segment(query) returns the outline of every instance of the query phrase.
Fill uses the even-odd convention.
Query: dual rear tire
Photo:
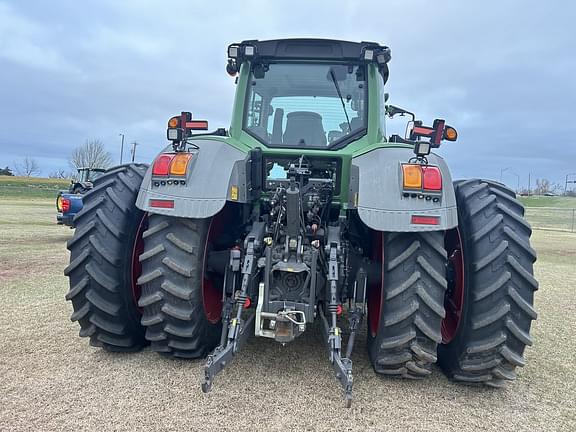
[[[95,181],[94,187],[83,199],[83,208],[75,218],[76,232],[68,244],[70,263],[64,273],[69,277],[70,289],[66,296],[73,306],[72,320],[80,324],[80,336],[90,338],[90,344],[111,351],[136,351],[148,345],[154,350],[168,356],[187,358],[201,358],[218,344],[221,327],[218,322],[220,285],[206,274],[204,258],[213,218],[193,220],[147,214],[137,208],[135,203],[147,165],[131,164],[114,168]],[[205,302],[204,296],[210,296],[209,302]]]
[[[454,183],[459,215],[459,227],[448,232],[408,233],[376,233],[376,251],[372,258],[380,267],[380,275],[370,284],[368,343],[370,357],[376,373],[413,378],[419,378],[430,374],[431,366],[436,361],[449,378],[462,382],[501,386],[508,380],[515,379],[515,367],[525,365],[523,354],[525,347],[531,345],[530,325],[537,315],[533,307],[534,292],[539,286],[533,275],[533,265],[536,255],[529,242],[531,231],[529,224],[523,218],[524,210],[512,191],[495,182],[480,180],[468,180]]]

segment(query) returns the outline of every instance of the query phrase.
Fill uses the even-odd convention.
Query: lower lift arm
[[[224,303],[222,325],[222,333],[220,345],[208,356],[205,368],[205,378],[201,389],[205,393],[210,391],[213,383],[214,377],[228,365],[250,335],[255,316],[252,312],[244,321],[242,317],[248,294],[248,289],[256,273],[257,267],[257,259],[255,255],[255,243],[262,244],[253,236],[249,236],[241,272],[242,277],[241,288],[234,299],[234,289],[232,289],[232,295],[227,297]],[[229,267],[227,271],[233,281],[237,280],[237,276],[240,269],[240,251],[232,248]]]
[[[335,372],[337,380],[339,380],[344,391],[344,396],[347,408],[351,406],[352,400],[353,377],[352,372],[352,360],[350,359],[357,330],[361,322],[364,312],[366,279],[364,271],[360,269],[355,285],[353,304],[350,309],[349,314],[350,332],[345,357],[342,357],[342,336],[341,331],[337,324],[338,301],[337,296],[338,267],[337,258],[337,243],[331,243],[329,247],[328,278],[330,285],[330,300],[327,309],[330,314],[331,324],[329,324],[328,319],[321,309],[320,310],[324,333],[328,345],[329,359]]]

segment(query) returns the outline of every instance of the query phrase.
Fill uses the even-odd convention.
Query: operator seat
[[[326,146],[326,135],[322,123],[322,117],[318,114],[313,112],[299,111],[288,113],[287,118],[286,129],[283,136],[283,143],[286,145],[309,146]]]

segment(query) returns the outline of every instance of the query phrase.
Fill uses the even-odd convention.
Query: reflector
[[[207,130],[208,128],[208,121],[202,120],[196,120],[192,121],[187,121],[186,123],[186,127],[187,129],[196,130]]]
[[[171,209],[174,208],[174,201],[172,200],[151,199],[149,202],[150,207],[161,208],[167,208]]]
[[[439,225],[440,221],[440,217],[438,216],[432,216],[416,215],[412,215],[411,219],[411,223],[413,224],[428,225]]]

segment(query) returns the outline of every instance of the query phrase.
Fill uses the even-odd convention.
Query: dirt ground
[[[88,346],[87,340],[78,337],[78,325],[69,321],[72,306],[63,299],[69,285],[63,274],[68,258],[65,242],[72,234],[71,229],[54,225],[53,201],[22,202],[3,199],[0,207],[0,430],[417,430],[576,431],[576,328],[576,234],[535,231],[532,241],[540,256],[535,271],[541,285],[535,302],[540,317],[533,327],[535,345],[526,352],[527,366],[518,372],[518,380],[503,389],[478,388],[451,383],[436,369],[430,378],[422,381],[406,381],[379,377],[374,374],[366,354],[364,341],[361,337],[353,356],[355,374],[354,403],[350,411],[343,408],[340,388],[331,371],[317,330],[283,347],[271,340],[253,339],[233,364],[217,378],[212,394],[204,395],[200,390],[203,361],[169,361],[148,350],[135,354],[111,354]]]

